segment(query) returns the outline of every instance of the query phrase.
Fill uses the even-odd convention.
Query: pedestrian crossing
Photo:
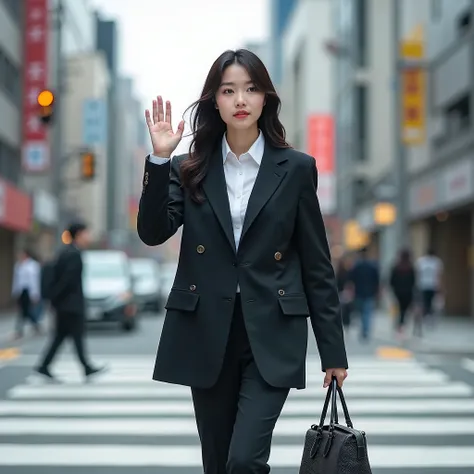
[[[62,384],[46,384],[33,374],[9,390],[5,400],[0,400],[0,473],[14,467],[50,469],[61,466],[63,472],[90,473],[92,468],[114,468],[114,472],[140,472],[141,468],[154,468],[153,472],[161,473],[175,467],[183,474],[201,472],[201,455],[189,388],[151,381],[152,358],[120,356],[106,357],[109,371],[87,384],[82,381],[76,361],[69,359],[58,360],[53,369]],[[370,460],[374,473],[473,473],[474,464],[474,388],[466,383],[453,381],[447,374],[413,359],[391,360],[361,356],[351,358],[351,368],[345,386],[345,395],[355,427],[367,432]],[[311,424],[318,421],[325,394],[319,360],[314,356],[308,360],[308,389],[292,391],[275,428],[270,463],[273,469],[296,472],[300,462],[305,432]]]

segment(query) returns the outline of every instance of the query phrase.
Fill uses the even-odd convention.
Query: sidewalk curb
[[[374,339],[384,344],[413,352],[415,354],[425,354],[470,357],[474,357],[474,347],[452,347],[446,346],[442,347],[435,345],[432,343],[424,343],[423,338],[409,339],[404,342],[401,342],[387,336],[383,336],[375,334]]]

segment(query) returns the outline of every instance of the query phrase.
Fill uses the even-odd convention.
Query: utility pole
[[[64,225],[64,207],[61,194],[62,186],[61,187],[62,171],[63,148],[62,137],[63,103],[64,86],[63,88],[63,74],[65,74],[62,50],[63,20],[63,15],[64,11],[63,0],[57,0],[57,5],[53,12],[54,19],[55,41],[55,58],[54,63],[55,67],[54,76],[54,87],[56,91],[56,95],[57,103],[55,109],[55,118],[52,133],[52,150],[51,154],[52,158],[52,187],[53,195],[57,198],[58,206],[58,222],[55,235],[55,248],[57,249],[61,243],[61,238]]]
[[[401,29],[401,16],[402,2],[399,0],[392,0],[393,38],[393,58],[394,62],[393,67],[395,91],[393,95],[394,127],[395,168],[396,186],[396,203],[397,215],[395,224],[396,228],[396,241],[399,246],[403,247],[407,245],[409,240],[408,236],[407,215],[407,195],[409,190],[407,173],[406,168],[406,151],[402,136],[402,109],[401,105],[402,93],[402,87],[401,74],[403,69],[403,65],[400,51]]]

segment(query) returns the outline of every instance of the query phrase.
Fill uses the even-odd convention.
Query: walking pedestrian
[[[373,314],[375,309],[380,292],[380,275],[377,262],[369,258],[368,253],[368,249],[364,247],[360,249],[358,258],[350,272],[349,278],[352,284],[354,292],[355,304],[354,302],[355,310],[360,314],[361,320],[361,327],[360,340],[365,343],[370,339],[372,327]]]
[[[146,159],[137,226],[140,239],[149,246],[164,244],[183,225],[178,270],[166,305],[167,311],[157,353],[153,376],[157,380],[191,387],[205,474],[269,473],[268,461],[273,430],[291,388],[303,389],[305,385],[305,366],[309,318],[317,342],[323,372],[323,386],[327,388],[334,376],[341,387],[347,375],[347,361],[337,288],[324,226],[317,195],[318,176],[314,158],[291,148],[285,139],[285,131],[278,117],[280,100],[264,65],[256,55],[246,50],[225,51],[212,65],[198,101],[193,104],[193,138],[188,153],[171,158],[183,135],[184,120],[173,130],[171,104],[159,95],[146,115],[153,152]]]
[[[16,300],[18,308],[18,313],[15,330],[14,339],[18,340],[22,338],[24,334],[24,327],[26,321],[32,324],[37,334],[41,334],[41,329],[39,323],[35,317],[35,305],[39,303],[40,297],[40,269],[39,265],[32,257],[28,250],[22,250],[14,267],[12,286],[12,297]]]
[[[414,299],[416,287],[416,280],[415,269],[411,258],[411,254],[409,250],[405,249],[401,251],[397,261],[392,268],[390,276],[390,285],[397,301],[398,311],[398,317],[396,327],[398,337],[403,338],[405,334],[406,320],[406,316],[408,311],[412,305]]]
[[[39,374],[51,380],[56,380],[48,369],[65,339],[69,338],[73,340],[78,358],[83,367],[85,376],[89,377],[102,371],[103,367],[93,367],[87,359],[84,340],[85,334],[85,304],[82,281],[83,262],[82,264],[81,250],[87,247],[91,241],[87,226],[83,223],[74,223],[68,229],[72,242],[64,247],[60,253],[54,265],[54,276],[49,294],[52,308],[55,314],[55,325],[54,334],[48,348],[36,370]]]
[[[444,268],[443,261],[437,255],[433,248],[429,248],[425,255],[418,258],[415,265],[416,269],[417,286],[419,293],[421,312],[420,324],[417,333],[421,335],[422,327],[426,322],[433,328],[435,317],[434,300],[443,296],[443,272]]]

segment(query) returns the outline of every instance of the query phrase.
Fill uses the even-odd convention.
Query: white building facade
[[[285,30],[282,43],[282,76],[280,90],[282,105],[281,119],[286,129],[288,142],[297,149],[310,154],[315,158],[319,172],[319,188],[318,192],[323,213],[327,216],[331,216],[336,212],[333,148],[334,132],[333,127],[334,121],[332,95],[333,91],[332,59],[325,49],[324,44],[332,35],[331,16],[331,0],[302,0],[295,5]]]
[[[67,60],[67,92],[64,102],[64,109],[67,117],[72,118],[64,121],[64,150],[68,160],[63,178],[63,193],[65,207],[70,218],[76,217],[87,222],[91,229],[94,240],[100,241],[105,238],[106,228],[107,192],[108,178],[107,155],[107,106],[108,90],[110,79],[106,62],[103,52],[95,52],[79,54]],[[92,180],[84,180],[81,169],[82,163],[81,157],[84,152],[91,152],[95,159],[95,171]],[[86,109],[89,104],[96,104],[98,120],[88,125],[88,119]]]

